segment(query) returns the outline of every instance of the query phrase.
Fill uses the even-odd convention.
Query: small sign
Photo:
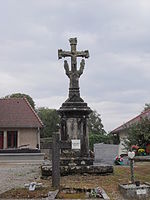
[[[81,149],[80,148],[80,140],[79,139],[76,139],[72,140],[72,149],[77,150]]]
[[[137,191],[136,189],[137,195],[139,195],[144,194],[142,195],[146,194],[146,189],[138,189]]]

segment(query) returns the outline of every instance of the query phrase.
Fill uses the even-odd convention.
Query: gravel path
[[[0,193],[6,192],[5,191],[15,187],[24,187],[24,184],[27,183],[29,183],[38,180],[41,174],[40,169],[40,164],[30,164],[8,163],[0,163]]]

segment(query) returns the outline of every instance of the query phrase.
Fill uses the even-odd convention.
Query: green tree
[[[28,101],[34,110],[35,108],[35,102],[33,100],[29,95],[20,93],[13,93],[13,94],[5,96],[4,98],[21,98],[25,97]]]
[[[37,109],[37,112],[44,125],[44,127],[41,131],[41,137],[52,137],[53,132],[59,131],[58,130],[58,124],[60,123],[60,119],[58,114],[56,110],[55,109],[51,109],[43,107],[41,107]]]
[[[104,126],[103,126],[101,118],[100,119],[100,115],[101,114],[97,113],[98,112],[94,110],[89,116],[88,124],[89,132],[93,134],[105,135],[104,134],[106,133],[104,129]]]
[[[104,129],[104,126],[103,126],[101,118],[99,113],[96,112],[98,111],[93,111],[89,116],[88,126],[89,130],[89,145],[91,150],[93,150],[93,147],[95,143],[102,143],[100,142],[107,143],[111,143],[112,140],[110,135],[108,135]]]
[[[94,144],[99,142],[110,143],[110,135],[107,135],[104,129],[103,125],[101,121],[100,114],[99,114],[95,111],[93,111],[89,116],[88,126],[89,130],[89,136],[90,148],[92,149]],[[37,112],[40,118],[44,124],[44,127],[42,131],[41,132],[41,137],[51,137],[53,133],[54,132],[58,131],[58,124],[60,124],[60,118],[56,110],[43,107],[37,109]]]
[[[93,150],[94,144],[99,143],[103,143],[108,144],[112,143],[112,139],[111,139],[110,135],[104,134],[106,135],[92,134],[90,132],[89,137],[89,146],[91,150]]]
[[[128,131],[128,135],[126,140],[125,141],[125,147],[126,149],[130,149],[132,145],[136,145],[140,147],[141,148],[145,148],[148,143],[149,145],[150,141],[150,120],[147,118],[141,118],[140,122],[139,122],[135,124],[134,124],[127,129]]]

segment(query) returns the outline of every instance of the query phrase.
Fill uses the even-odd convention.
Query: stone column
[[[83,132],[81,146],[81,156],[87,156],[88,158],[89,154],[89,139],[88,130],[87,119],[84,115],[83,120]]]
[[[3,149],[7,149],[7,131],[4,131],[4,142]]]
[[[38,127],[37,134],[37,141],[38,147],[40,150],[40,129]]]
[[[17,134],[17,147],[21,146],[20,145],[20,131],[18,129]]]

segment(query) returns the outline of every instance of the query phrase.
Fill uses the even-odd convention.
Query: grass
[[[85,199],[86,197],[85,193],[79,193],[73,194],[61,193],[60,191],[59,196],[60,199],[66,199],[64,198],[69,199]]]
[[[61,187],[64,188],[77,188],[88,189],[92,188],[101,187],[106,191],[111,200],[121,200],[121,198],[120,194],[118,190],[118,185],[119,183],[124,184],[128,184],[130,181],[130,168],[127,166],[115,166],[114,169],[114,174],[108,176],[104,176],[88,175],[89,174],[83,175],[72,175],[61,177]],[[33,198],[46,197],[49,191],[53,189],[51,185],[51,177],[50,180],[40,180],[40,182],[42,182],[44,187],[38,190],[33,191],[35,192],[30,192],[26,189],[22,188],[16,188],[6,192],[0,195],[0,198],[10,198],[10,199],[23,197],[21,198]],[[146,162],[144,163],[135,163],[134,171],[135,173],[135,180],[139,180],[141,182],[149,182],[150,184],[150,163]]]
[[[24,188],[15,188],[5,192],[1,194],[0,195],[0,199],[21,199],[26,198],[24,199],[41,198],[39,199],[44,198],[48,196],[48,192],[50,191],[50,188],[46,187],[47,188],[41,188],[37,189],[34,191],[29,191],[28,189]]]
[[[123,184],[127,184],[130,183],[130,167],[126,166],[115,166],[114,169],[114,173],[113,175],[105,176],[95,176],[91,175],[81,176],[75,175],[77,176],[71,176],[61,177],[61,186],[66,187],[79,188],[79,187],[87,189],[95,187],[94,188],[99,186],[103,188],[111,199],[112,200],[120,200],[121,198],[120,194],[118,190],[118,185],[119,183]],[[135,176],[135,180],[138,180],[142,182],[150,182],[150,163],[146,163],[140,164],[141,163],[136,163],[134,168]]]

